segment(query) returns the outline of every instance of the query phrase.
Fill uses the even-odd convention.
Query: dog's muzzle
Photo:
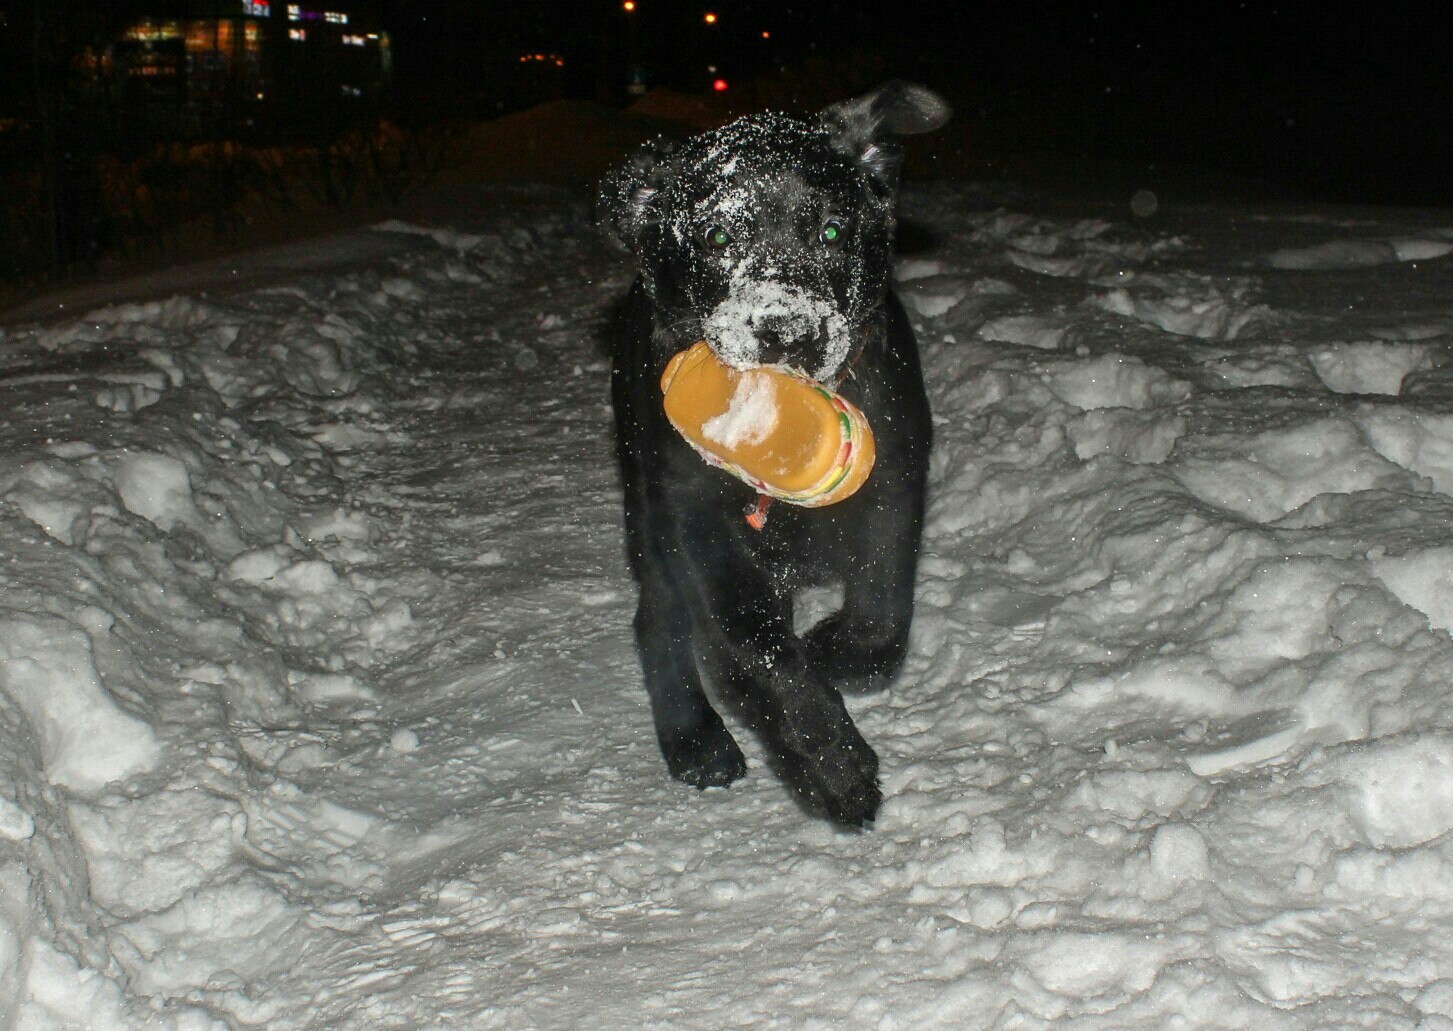
[[[767,315],[762,318],[759,326],[754,327],[759,365],[786,365],[805,370],[816,370],[822,365],[826,350],[827,328],[825,319],[821,319],[812,332],[803,334],[801,322],[795,319],[774,315]]]
[[[832,375],[847,355],[849,334],[847,321],[833,303],[791,285],[770,281],[752,281],[736,284],[731,294],[709,313],[703,324],[704,334],[723,362],[738,369],[761,365],[779,365],[794,368],[821,380]]]

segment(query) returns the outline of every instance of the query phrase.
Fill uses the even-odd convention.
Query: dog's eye
[[[828,247],[834,247],[840,245],[847,237],[847,226],[840,219],[829,219],[824,224],[819,235],[821,242]]]
[[[707,246],[713,249],[723,249],[732,242],[732,237],[728,230],[719,225],[715,225],[705,230],[704,239]]]

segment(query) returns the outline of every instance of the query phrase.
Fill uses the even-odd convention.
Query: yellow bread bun
[[[665,412],[672,425],[710,464],[723,468],[767,496],[801,506],[816,507],[831,504],[850,496],[864,483],[873,466],[875,451],[873,436],[861,412],[844,398],[797,371],[768,366],[737,371],[721,362],[704,340],[672,357],[661,379]]]

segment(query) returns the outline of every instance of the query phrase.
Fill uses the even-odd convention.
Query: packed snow
[[[600,333],[627,279],[568,192],[505,190],[487,217],[379,226],[391,243],[361,260],[319,263],[235,288],[116,303],[61,321],[6,326],[0,339],[0,523],[0,1028],[1171,1028],[1453,1029],[1453,228],[1453,214],[1157,207],[1071,206],[932,183],[907,192],[904,217],[936,242],[904,258],[899,286],[921,337],[937,435],[912,653],[898,684],[848,704],[882,759],[886,803],[873,830],[847,833],[804,814],[742,730],[753,772],[734,787],[699,793],[666,778],[630,638],[635,591],[625,565]],[[804,621],[831,609],[831,593],[802,599]]]

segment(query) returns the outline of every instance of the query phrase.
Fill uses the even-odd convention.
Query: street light
[[[645,70],[640,61],[636,19],[630,16],[626,23],[627,36],[626,47],[626,92],[628,96],[636,97],[643,96],[647,91]],[[632,15],[637,8],[636,0],[623,0],[622,9],[627,15]]]

